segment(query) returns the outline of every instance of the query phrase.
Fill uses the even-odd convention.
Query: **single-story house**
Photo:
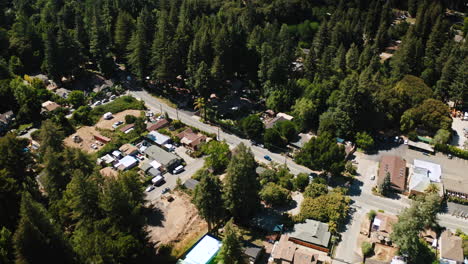
[[[293,120],[293,116],[283,113],[279,112],[281,113],[279,113],[275,116],[280,117],[281,117],[285,119],[290,121]]]
[[[294,226],[292,231],[288,233],[289,240],[297,244],[325,252],[329,252],[329,245],[331,234],[328,229],[328,224],[313,220],[308,219],[303,223],[299,223]]]
[[[426,229],[420,232],[420,237],[424,239],[428,244],[435,248],[437,247],[437,234],[434,230],[430,229]]]
[[[118,159],[120,159],[122,156],[122,152],[118,150],[114,150],[112,153],[112,157],[113,156]]]
[[[321,254],[317,254],[316,251],[306,247],[304,247],[291,241],[291,238],[284,234],[280,238],[278,242],[275,242],[271,253],[271,257],[275,263],[287,264],[316,264],[319,260],[321,264],[322,263],[331,263],[331,259],[325,255],[326,253]]]
[[[98,135],[94,135],[94,139],[96,139],[96,140],[101,142],[105,144],[109,143],[111,140],[110,138],[97,134]]]
[[[56,94],[61,97],[65,99],[67,99],[69,94],[71,91],[67,89],[63,88],[59,88],[55,90],[55,94]]]
[[[144,154],[148,159],[157,161],[161,165],[161,169],[164,170],[171,170],[173,169],[180,164],[181,160],[181,158],[172,153],[166,151],[158,146],[152,145],[146,149]]]
[[[206,264],[211,263],[218,253],[222,245],[221,241],[209,235],[205,235],[202,239],[200,239],[192,249],[185,255],[184,259],[180,259],[177,263],[182,264]]]
[[[97,159],[97,164],[101,165],[103,163],[108,164],[112,164],[116,161],[115,157],[111,156],[113,155],[107,154]]]
[[[396,156],[385,155],[381,157],[378,174],[377,181],[378,184],[382,184],[386,177],[388,173],[390,177],[391,188],[396,191],[401,192],[405,192],[407,179],[406,161],[400,157]]]
[[[127,143],[123,145],[119,148],[119,150],[120,152],[125,155],[134,155],[138,154],[139,151],[137,147],[131,144]]]
[[[433,147],[430,144],[422,142],[417,142],[409,140],[408,143],[408,147],[412,149],[420,150],[431,153],[435,153],[435,151]]]
[[[268,120],[265,122],[265,127],[266,129],[273,128],[276,123],[288,120],[289,119],[283,118],[285,117],[279,116],[277,115],[275,118]]]
[[[114,166],[116,168],[121,171],[127,170],[130,169],[134,167],[138,164],[138,160],[135,157],[128,155],[118,161]]]
[[[50,112],[55,110],[60,107],[61,107],[60,105],[54,102],[50,101],[45,101],[47,102],[42,103],[43,112],[44,111]]]
[[[153,162],[146,161],[142,163],[140,167],[141,170],[152,177],[155,177],[161,175],[161,170],[160,172],[159,168],[155,168],[152,163]]]
[[[194,190],[199,183],[200,182],[194,179],[189,179],[185,181],[184,184],[185,187],[190,190]]]
[[[108,177],[117,178],[118,176],[118,171],[117,171],[111,167],[104,167],[104,168],[100,170],[100,174],[104,177]]]
[[[147,131],[151,132],[165,127],[169,125],[169,122],[165,119],[161,119],[154,123],[149,123],[147,126]]]
[[[206,136],[203,135],[199,133],[198,134],[193,132],[192,128],[187,128],[187,129],[178,134],[177,137],[181,139],[181,143],[186,147],[192,150],[197,150],[200,144],[206,141]]]
[[[244,246],[244,254],[246,258],[247,261],[252,264],[256,263],[260,257],[263,251],[263,248],[255,245],[251,243],[249,243]]]
[[[440,263],[455,264],[460,264],[464,262],[463,242],[462,238],[455,235],[448,229],[441,234],[440,239]]]
[[[386,242],[391,242],[390,237],[390,235],[393,231],[393,224],[397,222],[398,222],[398,220],[397,216],[378,212],[374,218],[373,222],[371,224],[371,237],[375,242],[383,244]]]
[[[150,131],[146,137],[157,144],[157,145],[162,146],[166,144],[170,143],[171,139],[169,136],[162,134],[156,131]]]
[[[125,126],[121,128],[120,127],[120,131],[124,133],[128,133],[132,130],[134,129],[135,125],[136,124],[129,124]]]

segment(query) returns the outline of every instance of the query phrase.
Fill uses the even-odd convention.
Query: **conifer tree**
[[[137,22],[136,31],[134,32],[128,45],[128,54],[127,59],[129,64],[132,71],[137,77],[139,80],[143,80],[147,72],[148,58],[148,49],[146,35],[146,31],[147,25],[144,24],[143,13],[138,17]]]
[[[224,215],[224,206],[222,196],[222,185],[219,179],[208,172],[204,171],[201,176],[201,179],[195,190],[193,197],[193,202],[197,208],[201,216],[207,221],[208,225],[208,231],[212,230],[215,225],[221,221]]]
[[[222,241],[222,245],[219,253],[216,258],[217,263],[228,264],[240,264],[244,262],[243,257],[242,244],[238,232],[231,219],[226,225],[224,229],[224,237]]]

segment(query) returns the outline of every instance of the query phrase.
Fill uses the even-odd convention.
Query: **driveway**
[[[351,263],[362,263],[362,257],[355,251],[358,247],[357,243],[358,243],[357,239],[359,235],[361,223],[364,218],[367,212],[361,208],[353,206],[351,210],[355,213],[350,213],[349,218],[349,222],[344,228],[345,230],[341,234],[342,241],[340,242],[335,251],[335,256],[333,257],[337,259],[332,262],[334,263],[344,263],[342,262]]]
[[[455,132],[455,133],[452,138],[451,145],[458,146],[458,147],[463,149],[464,145],[464,142],[468,139],[464,136],[464,132],[463,129],[466,128],[468,129],[468,121],[464,121],[460,118],[453,118],[452,128]]]
[[[177,183],[177,179],[180,178],[183,184],[187,179],[190,179],[193,174],[198,170],[203,167],[204,163],[204,159],[194,159],[192,163],[187,163],[187,165],[182,173],[175,175],[170,173],[166,173],[162,176],[164,176],[166,182],[160,186],[156,187],[155,189],[150,192],[146,192],[146,201],[153,201],[157,199],[162,195],[161,192],[164,188],[169,187],[172,191],[176,187]]]

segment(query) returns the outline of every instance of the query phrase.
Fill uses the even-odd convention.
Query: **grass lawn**
[[[95,124],[101,117],[104,113],[110,112],[114,114],[128,109],[143,110],[146,108],[143,102],[138,100],[131,96],[122,96],[109,103],[95,107],[96,108],[92,109],[90,115]]]

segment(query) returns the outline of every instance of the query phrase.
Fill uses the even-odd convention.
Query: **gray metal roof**
[[[152,145],[145,150],[145,155],[147,155],[150,159],[155,160],[161,164],[166,167],[170,165],[181,158],[172,153],[168,152],[161,148],[154,145]]]
[[[322,246],[327,248],[330,240],[331,234],[328,230],[328,224],[323,223],[315,220],[307,219],[304,223],[300,223],[295,225],[292,232],[288,233],[289,237],[293,238],[309,243]]]

